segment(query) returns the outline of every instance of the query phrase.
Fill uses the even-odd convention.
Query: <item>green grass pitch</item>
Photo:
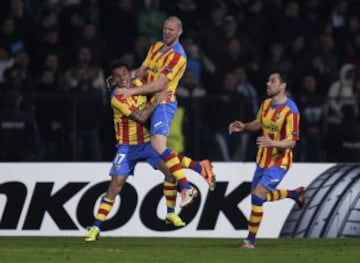
[[[85,243],[81,237],[10,237],[0,236],[0,263],[7,263],[19,262],[23,263],[32,262],[40,263],[45,262],[57,263],[72,262],[110,262],[133,263],[137,262],[150,263],[201,262],[212,263],[241,262],[248,263],[252,262],[303,263],[309,262],[313,263],[350,262],[360,262],[360,238],[318,239],[258,239],[256,249],[250,250],[239,249],[240,239],[202,238],[142,238],[114,237],[102,237],[95,243]]]

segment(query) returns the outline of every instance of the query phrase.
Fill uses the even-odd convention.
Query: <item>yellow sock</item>
[[[286,198],[290,197],[289,196],[289,191],[285,189],[278,189],[272,192],[269,192],[266,197],[266,201],[274,201]]]
[[[174,213],[175,211],[176,202],[177,190],[177,186],[176,182],[174,183],[173,183],[165,181],[164,182],[163,186],[164,185],[163,191],[164,197],[165,195],[167,209],[167,213]]]

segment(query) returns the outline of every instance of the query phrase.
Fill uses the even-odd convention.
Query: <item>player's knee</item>
[[[266,196],[269,191],[263,186],[259,184],[253,191],[252,194],[262,199],[266,199]]]

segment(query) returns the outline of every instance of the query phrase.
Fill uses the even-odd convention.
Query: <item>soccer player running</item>
[[[293,190],[277,189],[278,185],[284,177],[292,164],[292,159],[293,155],[292,150],[299,139],[299,111],[294,101],[287,97],[286,93],[287,83],[286,76],[279,72],[270,74],[267,83],[267,94],[270,98],[265,99],[260,106],[256,119],[250,122],[246,123],[239,121],[232,122],[229,126],[229,135],[235,132],[248,131],[255,131],[262,130],[262,135],[257,138],[256,143],[258,146],[256,161],[257,166],[253,178],[251,188],[251,212],[248,224],[248,236],[240,247],[247,249],[255,248],[256,235],[263,216],[263,204],[268,201],[274,201],[286,198],[290,198],[296,201],[299,207],[303,207],[305,200],[304,194],[305,190],[303,186]]]
[[[181,206],[184,206],[191,202],[193,198],[197,196],[197,191],[188,182],[184,171],[181,166],[181,162],[178,155],[170,150],[167,146],[167,138],[169,134],[171,124],[177,108],[177,103],[175,95],[175,91],[179,82],[183,75],[186,67],[186,54],[179,40],[179,36],[183,33],[181,20],[177,17],[171,16],[165,20],[163,28],[163,41],[159,41],[151,45],[146,57],[141,66],[132,72],[132,78],[141,78],[147,81],[143,86],[130,89],[120,89],[116,92],[125,96],[143,95],[166,90],[171,91],[171,96],[164,100],[154,111],[151,117],[151,142],[153,147],[176,178],[182,190],[182,199]],[[207,181],[211,190],[215,187],[215,177],[209,160],[204,160],[199,163],[203,171],[202,175]]]

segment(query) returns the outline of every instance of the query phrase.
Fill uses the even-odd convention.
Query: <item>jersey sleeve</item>
[[[298,112],[292,112],[290,111],[286,119],[286,138],[288,138],[295,141],[299,140],[299,122],[300,116]]]

